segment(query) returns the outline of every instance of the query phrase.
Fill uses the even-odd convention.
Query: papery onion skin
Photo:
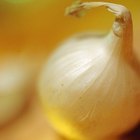
[[[76,36],[62,44],[61,47],[56,50],[45,66],[41,75],[39,86],[40,97],[42,101],[46,114],[56,130],[70,139],[85,140],[113,140],[118,139],[119,135],[127,131],[133,127],[138,123],[139,119],[140,85],[140,78],[139,63],[136,58],[133,51],[133,37],[131,17],[130,12],[123,6],[111,3],[101,2],[82,3],[78,2],[69,9],[68,10],[68,14],[79,16],[79,12],[82,9],[89,9],[93,7],[104,6],[116,15],[116,19],[113,25],[114,25],[111,31],[106,36],[97,36],[91,33]]]

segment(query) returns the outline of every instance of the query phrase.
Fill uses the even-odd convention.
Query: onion
[[[140,64],[133,49],[133,28],[131,14],[127,8],[121,5],[105,2],[84,2],[76,1],[73,5],[66,10],[66,14],[78,17],[83,16],[88,9],[102,6],[106,7],[108,11],[112,12],[116,17],[111,30],[107,35],[98,35],[95,33],[85,33],[77,35],[66,41],[54,52],[44,67],[39,80],[39,90],[40,96],[45,112],[51,123],[57,131],[70,139],[83,140],[113,140],[118,139],[119,136],[133,127],[137,124],[140,118],[139,112],[140,106],[139,107],[140,97]]]
[[[1,56],[0,61],[0,127],[1,127],[14,119],[20,114],[27,105],[30,99],[33,92],[33,85],[35,73],[36,71],[34,70],[33,72],[33,68],[32,65],[29,60],[28,60],[21,56],[7,55],[3,55],[5,56]]]

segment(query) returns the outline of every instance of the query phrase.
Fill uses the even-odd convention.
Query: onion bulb
[[[29,63],[26,59],[22,57],[18,57],[10,55],[2,57],[0,57],[0,127],[2,127],[10,122],[16,118],[23,110],[27,104],[31,96],[33,89],[33,81],[32,83],[34,73],[31,68]]]
[[[77,1],[73,5],[66,10],[66,14],[78,17],[84,15],[86,11],[92,8],[103,6],[104,7],[115,15],[115,20],[111,30],[105,35],[96,35],[96,33],[85,33],[76,35],[63,43],[52,55],[45,65],[41,74],[39,82],[39,91],[41,100],[48,118],[56,130],[70,139],[83,140],[111,140],[118,139],[119,136],[135,126],[138,122],[140,118],[139,114],[140,90],[140,65],[133,49],[133,29],[131,13],[127,8],[121,5],[105,2],[81,2]]]

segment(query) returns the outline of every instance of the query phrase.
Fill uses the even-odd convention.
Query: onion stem
[[[84,2],[76,1],[76,2],[71,5],[73,6],[68,7],[66,10],[66,15],[70,15],[78,17],[82,16],[83,11],[90,10],[92,8],[100,7],[102,6],[107,8],[107,10],[111,12],[116,16],[115,21],[113,25],[112,30],[115,35],[116,36],[121,38],[123,43],[122,45],[124,49],[123,50],[125,58],[130,58],[131,55],[132,57],[133,51],[132,52],[133,44],[133,26],[132,21],[131,14],[127,8],[121,5],[117,4],[115,4],[107,2]]]

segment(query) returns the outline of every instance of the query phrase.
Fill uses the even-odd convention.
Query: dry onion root
[[[106,7],[108,11],[112,12],[116,17],[112,28],[108,34],[100,37],[90,34],[86,34],[75,36],[64,43],[54,52],[44,68],[40,79],[39,86],[40,96],[47,115],[50,121],[56,130],[70,139],[81,140],[112,140],[117,139],[119,135],[127,131],[136,125],[139,120],[140,86],[140,64],[137,59],[133,50],[133,30],[131,14],[127,8],[121,5],[105,2],[82,2],[78,1],[70,7],[66,9],[66,15],[79,16],[83,15],[83,11],[89,10],[96,7],[102,6]]]

